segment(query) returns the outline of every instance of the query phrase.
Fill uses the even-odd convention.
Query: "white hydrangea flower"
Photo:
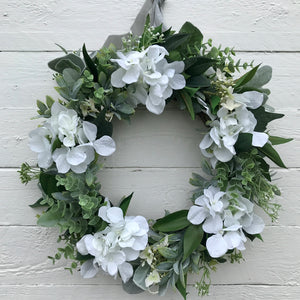
[[[204,189],[204,194],[195,200],[195,204],[189,210],[187,218],[192,224],[197,225],[202,224],[205,219],[204,224],[212,219],[216,222],[218,222],[219,216],[224,210],[228,205],[228,201],[222,198],[226,194],[223,192],[221,192],[219,188],[213,186],[209,186],[208,189]]]
[[[95,276],[100,267],[106,272],[115,277],[119,273],[123,281],[126,282],[133,276],[133,270],[132,265],[127,261],[132,261],[138,258],[140,251],[145,249],[148,241],[148,233],[149,227],[145,218],[141,216],[126,216],[124,219],[122,210],[118,207],[110,207],[108,200],[106,198],[106,206],[102,206],[99,210],[99,216],[109,224],[103,231],[95,233],[94,235],[85,235],[76,245],[78,252],[84,255],[90,254],[95,257],[94,259],[86,262],[82,265],[81,273],[84,278],[89,278]]]
[[[114,140],[108,136],[103,136],[99,139],[96,139],[97,133],[97,126],[89,122],[80,120],[75,110],[69,109],[56,102],[51,106],[51,117],[40,127],[33,131],[29,135],[29,145],[31,150],[38,153],[38,165],[42,168],[48,168],[55,162],[59,173],[67,173],[70,169],[76,173],[81,173],[85,172],[88,166],[95,159],[95,151],[102,156],[109,156],[117,149]],[[52,154],[52,147],[53,143],[58,138],[62,143],[62,147],[56,148]]]
[[[186,82],[184,78],[180,73],[182,73],[184,69],[184,63],[179,61],[168,63],[164,57],[169,54],[165,48],[157,45],[153,45],[141,52],[133,51],[125,54],[118,52],[117,54],[120,59],[113,59],[112,61],[117,62],[120,67],[111,75],[111,82],[114,87],[123,87],[127,84],[135,84],[135,87],[131,97],[135,105],[136,104],[141,103],[145,105],[149,111],[156,114],[160,114],[163,112],[165,105],[165,100],[171,96],[173,91],[184,88]]]
[[[38,166],[41,168],[48,168],[52,165],[53,161],[52,156],[52,134],[50,130],[46,127],[44,125],[43,127],[39,127],[29,133],[29,146],[32,151],[38,153]]]
[[[252,134],[252,146],[262,147],[268,142],[268,135],[265,133],[255,131],[255,129],[257,122],[252,112],[247,109],[247,107],[255,109],[261,105],[263,100],[263,94],[256,92],[246,92],[242,94],[233,94],[234,103],[238,103],[233,112],[225,105],[219,109],[217,115],[219,119],[212,122],[210,126],[212,127],[209,133],[207,133],[199,145],[200,148],[204,156],[210,158],[213,167],[217,161],[227,162],[231,160],[234,154],[236,154],[234,146],[238,138],[240,133],[248,133]]]
[[[246,241],[244,231],[250,234],[258,234],[262,232],[264,228],[264,223],[262,219],[253,212],[253,203],[245,198],[240,196],[231,206],[229,201],[230,197],[227,193],[221,192],[219,188],[211,186],[203,191],[205,194],[196,199],[195,204],[189,210],[187,218],[191,223],[197,225],[202,224],[203,229],[206,233],[213,234],[207,240],[206,247],[211,257],[217,258],[223,256],[228,250],[233,249],[244,250],[245,248],[244,244]]]

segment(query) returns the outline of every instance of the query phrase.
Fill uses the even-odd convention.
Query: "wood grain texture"
[[[58,50],[54,43],[61,44],[69,49],[77,49],[82,46],[84,40],[90,49],[97,49],[105,40],[108,34],[108,28],[110,34],[127,33],[144,1],[140,0],[123,1],[113,0],[93,0],[87,1],[57,0],[46,1],[42,0],[29,1],[15,0],[2,0],[1,6],[0,25],[1,50],[21,51],[40,50]],[[228,0],[209,1],[201,0],[171,0],[166,2],[165,11],[165,22],[177,29],[187,20],[201,28],[207,39],[211,37],[218,43],[225,44],[233,40],[236,48],[240,50],[269,50],[300,51],[299,29],[296,25],[300,16],[299,1],[287,0],[266,1]]]
[[[194,189],[188,182],[193,171],[201,174],[201,168],[113,168],[100,171],[98,176],[102,186],[101,193],[109,198],[113,203],[118,204],[122,197],[134,192],[132,204],[129,208],[129,215],[141,214],[149,218],[160,218],[164,213],[164,209],[171,211],[187,208],[191,205],[190,199]],[[15,226],[15,225],[26,226],[33,226],[36,222],[35,216],[42,211],[39,209],[32,209],[28,205],[33,203],[40,197],[40,193],[34,181],[25,186],[20,183],[16,169],[0,169],[0,207],[2,207],[1,214],[0,225]],[[257,211],[269,225],[292,226],[300,226],[300,209],[299,205],[300,197],[296,192],[299,187],[300,169],[291,169],[289,170],[278,170],[275,176],[276,182],[281,189],[282,195],[275,200],[282,205],[279,221],[276,223],[271,223],[268,217],[263,212]]]
[[[2,71],[0,74],[0,87],[3,94],[1,95],[0,108],[20,108],[32,109],[32,113],[35,114],[35,101],[38,99],[44,101],[46,95],[50,95],[57,99],[58,95],[53,87],[57,85],[52,78],[53,73],[47,66],[48,61],[64,54],[61,53],[37,52],[19,52],[15,53],[7,52],[0,52],[0,63]],[[276,109],[281,110],[291,109],[292,110],[299,108],[299,102],[296,96],[300,94],[300,80],[298,76],[300,61],[300,53],[237,53],[236,58],[240,58],[242,62],[250,62],[254,60],[256,65],[262,63],[265,65],[271,65],[273,69],[273,77],[271,81],[267,86],[272,92],[268,103]],[[228,40],[224,45],[232,46],[232,41]]]
[[[28,205],[35,201],[40,195],[35,183],[24,186],[19,182],[17,169],[22,162],[36,163],[36,156],[28,148],[28,134],[41,120],[30,121],[35,114],[35,99],[43,100],[47,94],[57,98],[51,71],[47,67],[48,61],[62,54],[54,43],[58,43],[71,50],[78,49],[84,41],[89,49],[98,49],[104,42],[108,34],[120,34],[128,31],[144,0],[90,0],[82,1],[60,0],[2,0],[0,8],[0,90],[0,208],[0,298],[17,300],[64,299],[139,299],[144,300],[156,298],[150,294],[128,295],[122,291],[120,280],[115,281],[108,276],[99,275],[92,280],[83,280],[78,273],[70,276],[65,269],[67,262],[63,260],[54,266],[46,256],[55,254],[58,229],[39,228],[35,224],[36,214],[41,213],[41,209],[31,209]],[[228,263],[219,265],[217,273],[213,274],[211,291],[208,300],[298,300],[300,293],[300,137],[300,81],[299,77],[300,55],[300,0],[251,1],[219,0],[212,1],[198,0],[166,0],[165,11],[166,24],[178,29],[187,20],[200,27],[206,39],[212,37],[216,45],[233,46],[238,50],[237,56],[243,61],[270,64],[273,68],[273,79],[268,85],[272,92],[269,102],[277,111],[287,114],[284,119],[274,121],[269,127],[271,134],[293,137],[294,141],[276,148],[290,169],[285,170],[276,168],[276,182],[283,195],[275,200],[282,205],[279,221],[273,224],[261,210],[256,212],[264,218],[267,225],[263,235],[264,241],[247,242],[247,249],[244,253],[245,262],[233,265]],[[201,172],[201,156],[198,145],[206,130],[200,121],[191,121],[186,113],[170,107],[160,116],[155,116],[141,109],[130,124],[114,121],[114,136],[119,150],[105,162],[107,167],[99,173],[103,193],[116,203],[125,195],[135,192],[129,214],[142,214],[149,218],[159,218],[163,213],[163,209],[173,210],[189,207],[193,188],[188,182],[192,172]],[[188,299],[199,299],[193,285],[198,276],[190,276]],[[164,299],[171,300],[181,297],[173,291],[169,291]]]
[[[51,260],[46,257],[49,255],[54,255],[57,247],[61,245],[56,244],[58,230],[39,227],[14,226],[4,227],[0,226],[0,232],[2,239],[2,247],[0,263],[0,274],[1,284],[15,284],[17,279],[17,284],[30,284],[34,283],[38,285],[51,284],[55,285],[66,284],[77,284],[81,285],[90,284],[120,284],[121,280],[114,281],[109,275],[99,274],[94,278],[87,280],[83,280],[80,273],[76,272],[72,275],[63,268],[68,267],[70,263],[62,259],[57,264],[53,265]],[[245,262],[233,264],[227,263],[217,266],[217,272],[212,273],[212,282],[215,284],[254,284],[295,285],[299,282],[300,276],[300,253],[297,248],[292,245],[300,243],[300,226],[272,226],[265,228],[264,235],[264,242],[257,240],[253,242],[246,242],[247,250],[244,254]],[[200,279],[198,275],[191,275],[188,282],[192,283]]]

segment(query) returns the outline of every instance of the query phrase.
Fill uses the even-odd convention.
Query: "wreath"
[[[200,296],[208,293],[210,282],[210,271],[215,269],[217,264],[228,260],[232,263],[241,261],[247,239],[261,238],[265,222],[253,212],[255,206],[261,207],[275,221],[280,205],[273,201],[274,196],[280,194],[279,189],[271,183],[270,166],[264,158],[268,158],[280,167],[285,167],[280,157],[273,146],[292,140],[269,135],[266,128],[269,122],[284,116],[276,113],[266,104],[270,91],[263,86],[271,80],[272,68],[234,60],[235,52],[230,48],[214,47],[211,40],[204,42],[200,30],[187,21],[177,33],[160,25],[154,27],[161,4],[154,0],[150,16],[144,22],[143,31],[138,35],[131,33],[121,38],[122,45],[117,48],[112,43],[89,55],[84,44],[81,51],[69,53],[63,48],[65,55],[49,62],[49,67],[55,71],[54,77],[58,85],[55,89],[64,100],[55,101],[47,95],[45,103],[37,101],[39,118],[45,118],[41,125],[29,133],[29,148],[37,154],[37,168],[24,163],[19,171],[23,184],[36,179],[42,195],[31,207],[45,207],[43,213],[38,217],[37,224],[41,226],[61,228],[58,241],[65,243],[51,259],[55,262],[63,256],[72,260],[69,270],[79,269],[84,278],[91,278],[101,271],[122,279],[124,289],[129,293],[138,293],[145,290],[163,295],[170,286],[177,289],[185,300],[188,272],[201,273],[200,280],[195,284]],[[101,158],[114,154],[116,145],[112,137],[112,119],[130,120],[138,106],[145,106],[150,113],[160,115],[168,103],[174,103],[189,114],[195,122],[203,121],[208,129],[198,148],[207,160],[203,163],[204,177],[193,173],[190,182],[195,188],[190,209],[167,213],[161,219],[148,221],[142,216],[126,216],[133,193],[121,200],[119,205],[113,204],[101,194],[97,173],[101,167]],[[235,76],[241,69],[245,70],[243,76]]]

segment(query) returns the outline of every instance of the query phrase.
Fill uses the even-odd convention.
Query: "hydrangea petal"
[[[122,221],[123,221],[123,211],[118,207],[110,207],[112,208],[108,208],[106,214],[108,219],[110,223],[118,223]]]
[[[253,216],[253,220],[251,225],[247,227],[243,227],[243,228],[247,233],[252,234],[257,234],[261,233],[264,229],[265,225],[264,222],[261,217],[258,216],[254,214]]]
[[[132,247],[135,250],[144,250],[148,242],[148,237],[145,233],[145,235],[136,237],[135,240],[135,241]]]
[[[112,155],[115,151],[116,149],[116,145],[113,139],[110,137],[106,135],[104,136],[94,142],[93,145],[95,150],[99,155],[104,156],[108,156]]]
[[[67,162],[71,165],[76,166],[84,162],[86,158],[86,154],[78,147],[74,147],[76,148],[73,148],[69,151],[67,152],[66,157]]]
[[[118,269],[122,280],[125,284],[133,275],[133,269],[132,265],[126,262],[124,262],[124,263],[118,266]]]
[[[80,272],[83,278],[87,279],[92,278],[98,273],[99,269],[95,267],[93,263],[93,259],[87,261],[82,264]]]
[[[224,239],[221,234],[217,234],[208,238],[206,243],[206,247],[211,257],[216,258],[223,256],[227,251],[228,250],[226,241]]]
[[[223,162],[227,162],[231,160],[233,156],[233,153],[224,147],[219,148],[217,147],[215,148],[214,148],[213,152],[215,156],[219,161]]]
[[[220,216],[221,215],[215,215],[215,217],[213,217],[211,216],[206,219],[202,226],[203,230],[208,233],[216,233],[223,229],[223,222]]]
[[[171,80],[170,78],[169,84],[172,89],[177,90],[183,89],[185,87],[186,83],[184,76],[180,74],[175,74]]]
[[[86,137],[89,141],[90,142],[94,142],[96,140],[97,130],[97,126],[95,124],[85,121],[83,121],[83,131]]]
[[[133,65],[127,70],[122,79],[126,84],[131,84],[137,82],[140,74],[140,70],[138,65]]]
[[[126,85],[124,81],[123,82],[123,78],[126,72],[124,69],[120,68],[118,69],[112,73],[111,78],[111,83],[113,87],[120,88],[124,87]]]
[[[187,217],[187,218],[192,224],[197,225],[201,224],[208,215],[207,209],[206,209],[202,207],[196,206],[192,206],[189,210]]]
[[[252,132],[252,145],[256,147],[263,147],[267,142],[269,138],[268,134],[261,132]]]
[[[151,112],[157,115],[161,114],[163,111],[165,107],[165,101],[163,98],[162,100],[158,105],[154,105],[151,101],[149,97],[148,97],[146,101],[146,108]]]

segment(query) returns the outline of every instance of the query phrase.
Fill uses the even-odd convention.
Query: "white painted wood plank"
[[[164,215],[164,209],[171,211],[187,208],[191,206],[190,198],[195,188],[188,183],[188,181],[193,171],[200,173],[200,169],[183,168],[179,169],[174,168],[170,169],[106,169],[99,172],[99,179],[102,185],[102,194],[109,197],[111,201],[117,205],[122,197],[134,192],[132,202],[128,213],[134,215],[141,214],[148,218],[158,218]],[[16,169],[0,169],[0,208],[0,225],[36,225],[36,214],[40,213],[41,209],[32,209],[28,205],[33,203],[40,197],[40,193],[35,181],[26,186],[21,184]],[[298,191],[300,183],[300,169],[294,169],[290,170],[278,170],[276,177],[279,180],[274,181],[280,188],[283,195],[275,200],[283,206],[280,212],[279,222],[272,225],[289,226],[300,226],[300,206],[299,208],[300,197]],[[267,224],[271,225],[270,219],[263,212],[259,212]],[[151,210],[148,204],[151,203]]]
[[[139,111],[129,124],[123,121],[115,120],[113,137],[117,145],[117,150],[112,156],[106,159],[106,166],[111,167],[200,167],[202,159],[202,155],[198,146],[203,136],[203,133],[208,132],[201,120],[192,121],[186,111],[182,112],[178,110],[169,109],[159,116],[152,114],[145,110]],[[31,110],[26,110],[18,109],[14,110],[8,109],[0,109],[0,142],[2,146],[0,149],[0,167],[19,167],[22,162],[26,161],[32,164],[36,164],[36,154],[30,151],[28,144],[28,133],[36,127],[43,120],[29,120],[35,113]],[[299,111],[284,111],[286,114],[285,118],[275,121],[270,126],[270,134],[288,137],[293,137],[295,140],[287,144],[276,147],[282,156],[288,167],[300,167],[300,158],[298,154],[300,147],[300,124],[299,119],[300,115]]]
[[[0,87],[2,91],[0,103],[0,108],[29,108],[34,111],[36,99],[44,100],[46,95],[50,95],[57,99],[58,95],[53,87],[57,84],[52,79],[52,72],[47,66],[48,61],[61,55],[60,53],[12,53],[0,52],[0,63],[2,70],[1,74]],[[300,53],[237,53],[237,61],[239,57],[244,62],[250,62],[254,59],[256,64],[262,63],[273,67],[273,79],[268,85],[272,93],[269,100],[269,104],[275,108],[281,110],[287,108],[296,110],[299,106],[298,96],[300,93],[300,80],[298,75],[300,62]]]
[[[97,49],[104,41],[109,34],[120,34],[128,31],[143,3],[141,0],[124,1],[112,0],[92,0],[83,2],[70,0],[60,1],[50,1],[38,0],[32,1],[10,0],[3,0],[1,5],[0,28],[1,50],[57,50],[55,43],[61,44],[69,49],[75,49],[80,47],[85,41],[89,48]],[[299,27],[300,5],[298,1],[287,0],[267,1],[254,0],[250,2],[245,0],[241,1],[228,0],[217,1],[193,0],[188,1],[180,0],[168,0],[165,7],[165,17],[166,23],[178,30],[187,19],[192,22],[201,29],[207,38],[213,37],[216,42],[227,46],[234,46],[238,49],[247,50],[300,50]]]
[[[117,300],[121,299],[126,300],[138,300],[142,299],[146,300],[161,299],[157,296],[154,296],[149,293],[145,293],[137,295],[130,295],[125,293],[120,285],[54,285],[32,285],[1,285],[0,296],[2,300],[38,300],[42,299],[46,300],[61,299],[67,300],[86,299],[97,300],[102,299]],[[205,298],[198,297],[196,290],[193,286],[188,286],[188,300],[206,299],[213,300],[237,300],[241,299],[246,300],[297,300],[300,293],[300,286],[286,286],[238,285],[220,286],[212,285],[209,296]],[[179,294],[174,291],[170,290],[163,299],[170,300],[181,299]]]
[[[68,284],[78,284],[82,285],[97,284],[112,284],[116,283],[109,275],[105,276],[99,273],[95,278],[88,280],[83,280],[77,271],[72,276],[63,268],[69,265],[63,259],[55,265],[46,257],[54,254],[58,246],[56,242],[57,236],[57,230],[48,228],[11,226],[0,226],[1,248],[2,246],[0,261],[0,281],[2,285],[21,284],[34,284],[39,285],[49,284],[53,285]],[[300,244],[300,227],[278,227],[268,227],[265,229],[264,242],[257,240],[246,244],[247,250],[244,251],[245,262],[238,264],[232,264],[228,263],[219,265],[217,273],[212,274],[212,284],[262,284],[285,285],[296,285],[300,278],[300,252],[298,251]],[[199,275],[194,275],[190,277],[190,284],[199,279]]]

